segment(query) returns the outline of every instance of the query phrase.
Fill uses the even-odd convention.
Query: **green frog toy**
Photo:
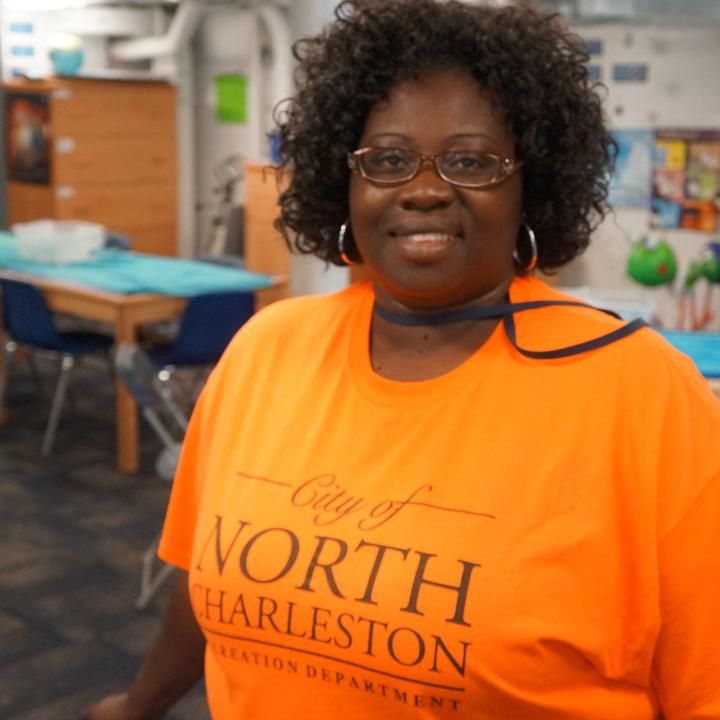
[[[628,260],[627,269],[628,274],[638,283],[648,286],[668,285],[672,283],[677,273],[677,261],[673,249],[665,239],[661,239],[657,244],[651,245],[647,235],[633,243]]]

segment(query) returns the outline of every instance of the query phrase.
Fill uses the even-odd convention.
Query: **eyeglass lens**
[[[503,164],[499,158],[493,155],[479,151],[464,150],[445,153],[434,158],[435,165],[440,175],[448,180],[460,183],[481,185],[493,182],[501,175]],[[422,161],[421,155],[410,150],[394,148],[369,148],[357,156],[364,174],[370,179],[388,182],[399,182],[410,179],[417,173]]]

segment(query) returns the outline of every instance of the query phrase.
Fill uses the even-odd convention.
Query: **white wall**
[[[269,145],[263,135],[272,129],[272,99],[269,92],[270,69],[267,63],[259,64],[259,47],[268,44],[268,38],[251,13],[230,7],[215,10],[205,18],[197,36],[195,48],[196,110],[196,161],[197,217],[196,232],[201,240],[208,236],[212,216],[216,208],[217,197],[213,192],[213,169],[222,159],[239,152],[249,159],[264,162],[269,161]],[[291,259],[291,294],[304,294],[329,292],[347,285],[348,273],[344,268],[326,267],[324,263],[312,257],[295,255]],[[248,123],[221,124],[215,120],[213,77],[222,73],[244,73],[248,75]],[[298,0],[291,4],[286,13],[293,39],[317,33],[332,16],[335,0]],[[241,182],[237,187],[236,197],[238,202],[243,202],[244,188]]]
[[[586,39],[600,39],[604,44],[603,55],[593,58],[593,63],[602,66],[602,80],[608,87],[605,105],[612,127],[625,129],[684,128],[720,129],[720,88],[717,83],[720,57],[720,23],[703,28],[695,27],[674,28],[662,26],[602,25],[580,29]],[[658,300],[662,315],[669,321],[675,303],[668,288],[648,290],[637,285],[627,276],[625,270],[630,241],[649,232],[650,211],[618,208],[596,232],[589,250],[560,273],[556,281],[566,286],[581,285],[602,288],[632,290]],[[665,237],[677,253],[680,265],[677,280],[681,281],[689,261],[698,255],[712,237],[704,233],[672,230],[651,232],[653,239]],[[649,73],[647,82],[612,82],[612,65],[616,63],[647,63]]]
[[[47,35],[54,30],[51,20],[47,16],[36,13],[25,13],[3,9],[2,24],[1,28],[2,36],[2,58],[3,80],[19,73],[35,73],[42,75],[50,72],[50,65],[47,53]]]
[[[263,80],[253,76],[253,70],[258,71],[253,57],[258,51],[257,24],[253,13],[228,6],[214,11],[205,17],[197,33],[193,55],[195,87],[195,179],[197,218],[196,227],[196,248],[203,248],[211,229],[211,219],[216,210],[218,197],[214,192],[215,180],[213,172],[218,163],[237,153],[251,160],[267,160],[267,155],[261,142],[260,113],[255,107]],[[247,121],[243,123],[223,123],[216,120],[215,77],[224,74],[241,74],[247,76]],[[236,201],[243,203],[244,189],[241,181],[236,188]]]
[[[3,10],[3,18],[0,27],[2,54],[3,78],[8,78],[21,72],[32,75],[45,76],[52,73],[52,67],[48,55],[49,48],[48,41],[53,32],[70,32],[78,35],[83,39],[84,61],[80,72],[105,69],[109,66],[107,50],[108,36],[135,36],[152,34],[152,12],[147,9],[90,7],[81,9],[70,9],[41,12],[10,10]]]

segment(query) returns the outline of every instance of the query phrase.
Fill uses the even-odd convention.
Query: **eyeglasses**
[[[522,166],[522,161],[499,157],[490,153],[470,150],[452,151],[433,156],[423,155],[412,150],[387,147],[366,147],[347,154],[347,162],[349,168],[371,182],[380,185],[397,185],[408,182],[416,176],[426,162],[431,162],[439,176],[447,182],[461,187],[480,188],[492,186],[502,182],[516,172]]]

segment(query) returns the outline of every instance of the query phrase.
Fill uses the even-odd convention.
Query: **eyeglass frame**
[[[410,150],[410,152],[419,157],[419,162],[413,174],[401,180],[382,180],[368,176],[363,167],[360,157],[370,151],[386,149],[390,150],[402,148],[385,148],[377,146],[367,146],[348,153],[346,157],[348,166],[352,172],[357,172],[370,183],[383,186],[399,186],[415,179],[427,162],[431,163],[437,175],[444,181],[455,186],[473,189],[481,189],[496,186],[509,178],[523,166],[523,161],[519,159],[502,158],[494,153],[483,152],[482,154],[493,158],[500,163],[499,175],[488,183],[478,184],[458,182],[445,176],[438,164],[438,158],[449,153],[445,152],[433,155],[427,155]]]

